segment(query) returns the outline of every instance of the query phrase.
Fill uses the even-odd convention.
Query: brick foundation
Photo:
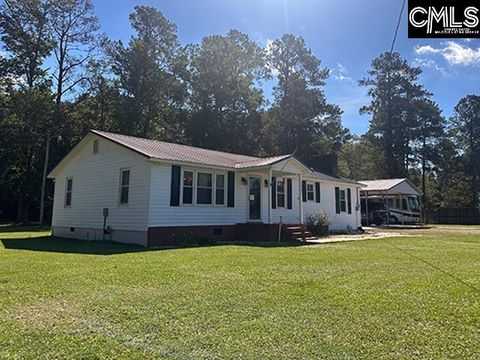
[[[150,227],[148,230],[148,247],[152,247],[174,245],[179,245],[185,237],[190,235],[195,236],[203,236],[220,241],[240,241],[263,242],[273,242],[278,240],[278,224],[248,223],[243,224],[210,226],[189,226],[167,227]],[[284,231],[282,231],[282,241],[288,240],[290,236]]]

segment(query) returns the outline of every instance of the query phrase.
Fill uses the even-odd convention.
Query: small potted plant
[[[328,236],[329,232],[329,226],[331,223],[331,219],[325,211],[319,210],[321,211],[316,211],[312,213],[306,217],[306,222],[307,228],[314,236],[324,237]]]

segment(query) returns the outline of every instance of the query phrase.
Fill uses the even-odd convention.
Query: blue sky
[[[182,44],[199,42],[204,35],[224,34],[230,29],[235,28],[246,33],[261,45],[288,32],[303,36],[313,52],[331,72],[325,90],[328,100],[341,106],[344,111],[343,124],[353,132],[362,135],[368,128],[369,116],[361,116],[358,112],[360,107],[368,103],[366,89],[358,86],[358,80],[365,76],[372,59],[390,48],[394,30],[402,0],[193,0],[93,0],[102,29],[110,38],[127,40],[131,34],[128,17],[135,5],[141,4],[154,6],[161,10],[167,18],[177,24],[179,39]],[[405,10],[395,48],[402,56],[423,69],[421,81],[434,96],[446,116],[451,115],[453,108],[460,98],[468,94],[480,92],[480,41],[432,39],[407,39],[407,11]],[[269,98],[270,84],[265,84],[265,95]]]

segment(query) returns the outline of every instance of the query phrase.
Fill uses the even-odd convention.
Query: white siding
[[[277,209],[272,209],[272,223],[280,223],[280,215],[282,218],[282,223],[289,224],[297,224],[301,223],[300,219],[299,198],[301,194],[299,190],[299,183],[298,176],[294,177],[290,177],[292,180],[292,209],[287,209],[287,188],[286,181],[287,177],[285,177],[285,207],[282,208],[277,205]],[[277,176],[277,179],[282,178]]]
[[[360,210],[356,211],[356,207],[358,198],[357,188],[351,185],[338,183],[339,184],[332,183],[320,182],[321,194],[321,202],[318,203],[310,201],[304,202],[304,217],[306,217],[314,211],[322,210],[326,212],[330,218],[332,222],[330,229],[334,231],[345,231],[348,224],[354,229],[360,226]],[[352,196],[352,214],[348,214],[346,211],[336,215],[335,200],[335,187],[339,187],[341,189],[345,189],[350,188]],[[314,181],[313,179],[306,181]]]
[[[391,194],[396,194],[400,193],[405,194],[414,194],[419,195],[419,193],[406,181],[404,181],[394,187],[387,192]]]
[[[150,164],[144,157],[126,149],[110,141],[102,139],[94,135],[90,135],[86,142],[80,146],[77,153],[61,168],[55,176],[55,188],[52,227],[74,227],[90,229],[102,229],[103,225],[102,208],[110,208],[107,223],[113,230],[123,230],[146,231],[147,227],[150,174]],[[121,168],[130,168],[130,176],[129,201],[127,205],[119,205],[119,192],[120,172]],[[72,207],[65,207],[65,180],[73,177]],[[93,139],[99,139],[99,154],[93,154]]]
[[[190,205],[170,206],[171,164],[153,164],[151,170],[149,226],[184,226],[207,225],[228,225],[245,222],[247,214],[246,212],[247,186],[242,184],[240,174],[235,173],[235,207],[231,208],[226,206],[202,205]],[[202,168],[188,167],[189,170],[201,170],[205,172],[214,172],[217,170]]]

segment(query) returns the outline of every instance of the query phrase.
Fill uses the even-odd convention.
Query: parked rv
[[[363,180],[359,182],[365,185],[361,190],[361,204],[362,224],[367,225],[374,224],[378,225],[385,224],[411,224],[421,222],[421,216],[419,200],[421,192],[409,179],[405,178],[393,179]]]
[[[411,224],[420,222],[420,209],[418,196],[412,195],[400,199],[400,197],[391,195],[386,197],[380,196],[372,196],[368,198],[368,209],[369,219],[367,223],[366,206],[365,201],[361,201],[362,224],[367,225],[374,224],[378,225],[385,224]]]

